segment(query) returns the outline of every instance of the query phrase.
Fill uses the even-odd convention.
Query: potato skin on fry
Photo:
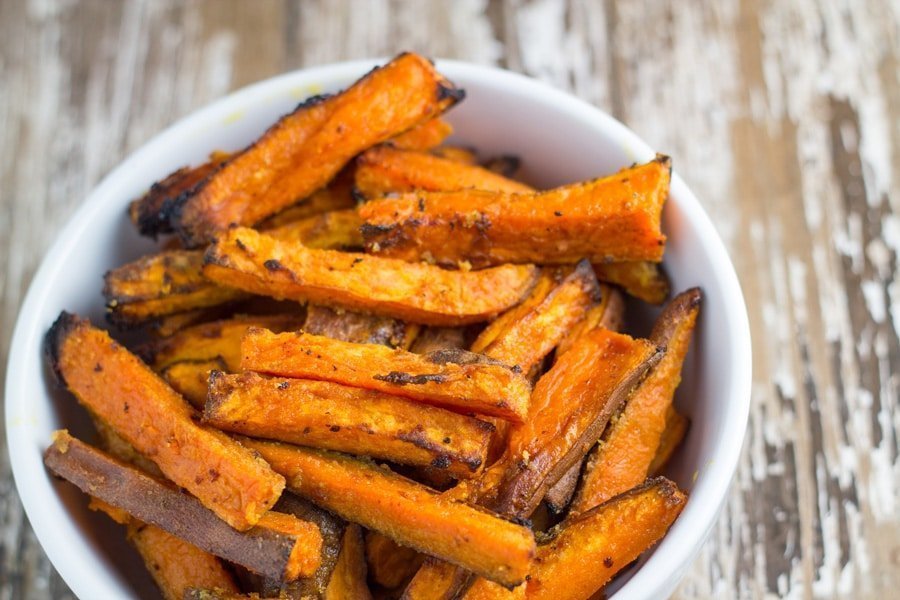
[[[343,310],[339,311],[325,306],[310,304],[307,308],[307,315],[303,327],[304,332],[349,342],[378,344],[393,348],[408,349],[411,343],[417,338],[419,326],[391,318]]]
[[[688,351],[692,334],[699,312],[702,295],[697,287],[680,294],[667,305],[654,327],[651,338],[656,344],[667,347],[666,355],[655,369],[637,389],[625,405],[622,413],[604,436],[603,444],[597,447],[588,458],[582,483],[570,510],[575,514],[581,513],[642,482],[648,475],[666,426],[666,416],[681,378],[681,368]]]
[[[203,504],[236,529],[245,530],[254,525],[277,500],[284,486],[284,480],[263,461],[222,433],[194,423],[190,406],[144,363],[86,320],[63,312],[48,332],[45,348],[51,365],[58,378],[86,408],[109,425],[139,452],[153,460],[170,480],[194,494]]]
[[[374,70],[343,92],[333,96],[309,98],[293,112],[283,117],[252,145],[228,160],[224,165],[187,196],[174,203],[170,209],[170,221],[186,245],[192,247],[208,242],[218,233],[233,225],[251,225],[287,207],[325,185],[350,159],[361,151],[438,115],[461,99],[464,94],[438,73],[430,62],[418,55],[406,53],[400,55],[385,66]]]
[[[521,598],[529,600],[581,600],[591,597],[619,572],[664,536],[685,505],[687,498],[674,483],[663,478],[656,478],[616,497],[575,519],[568,519],[553,531],[551,540],[538,546],[538,554],[525,585],[511,592],[486,580],[478,580],[462,598],[466,600],[509,600]]]
[[[596,263],[619,261],[661,261],[666,240],[660,229],[662,207],[668,195],[670,162],[666,156],[605,178],[537,193],[515,193],[468,190],[449,192],[415,192],[368,202],[359,208],[365,222],[363,232],[368,252],[413,261],[429,255],[439,264],[452,265],[467,261],[476,267],[508,263],[569,264],[584,258]]]
[[[516,370],[480,355],[458,350],[439,351],[425,356],[371,344],[355,344],[303,333],[276,334],[262,329],[251,329],[242,341],[242,368],[277,376],[323,380],[387,393],[461,412],[484,414],[521,422],[527,412],[531,385]]]
[[[507,585],[516,585],[524,579],[534,553],[534,540],[530,529],[502,519],[491,513],[453,500],[368,461],[330,452],[255,440],[243,440],[244,444],[258,451],[274,468],[285,476],[292,491],[348,520],[384,534],[404,545],[472,570],[480,575]]]
[[[215,371],[210,378],[209,394],[203,421],[221,429],[246,435],[361,455],[407,464],[443,468],[459,477],[471,477],[483,466],[493,427],[479,420],[376,391],[350,387],[331,382],[280,378],[265,378],[251,371],[234,376]]]
[[[258,573],[288,580],[313,573],[318,566],[321,537],[317,527],[289,515],[269,511],[258,520],[258,524],[242,533],[231,527],[193,497],[72,437],[65,431],[58,431],[44,457],[45,464],[51,472],[71,482],[84,491],[144,522],[153,524],[211,553],[244,566]]]
[[[271,297],[323,304],[392,317],[416,323],[444,326],[463,325],[487,320],[519,302],[529,291],[537,275],[537,268],[531,265],[505,265],[479,271],[449,271],[424,263],[412,263],[362,254],[308,249],[301,245],[282,242],[251,229],[235,228],[224,233],[216,244],[210,246],[205,257],[204,275],[220,284]]]

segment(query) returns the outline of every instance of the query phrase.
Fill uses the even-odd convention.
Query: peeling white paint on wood
[[[415,50],[434,56],[505,65],[569,90],[617,116],[673,160],[711,214],[736,263],[747,300],[755,346],[751,420],[735,483],[718,525],[679,590],[678,597],[890,597],[900,586],[900,407],[900,3],[892,0],[734,0],[695,2],[660,1],[470,0],[425,3],[402,0],[225,1],[181,3],[174,1],[32,0],[0,3],[0,184],[4,196],[0,218],[2,363],[21,296],[44,250],[91,187],[132,149],[181,116],[241,85],[301,66]],[[0,598],[63,598],[68,592],[32,537],[13,489],[7,457],[0,449]]]

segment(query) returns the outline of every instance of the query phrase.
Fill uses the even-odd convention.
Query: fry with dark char
[[[512,591],[483,579],[477,581],[463,598],[467,600],[582,600],[590,597],[612,579],[614,575],[630,564],[662,538],[683,509],[688,498],[674,483],[659,477],[620,495],[574,519],[568,519],[551,532],[552,539],[538,546],[537,556],[525,585]]]
[[[405,351],[372,344],[356,344],[303,333],[278,334],[262,329],[251,329],[242,340],[242,368],[275,376],[321,380],[374,390],[457,411],[495,416],[520,422],[527,412],[531,387],[527,380],[512,368],[480,355],[460,350],[440,351],[425,356]]]
[[[588,459],[581,487],[572,503],[571,512],[575,514],[581,513],[638,484],[648,476],[666,426],[666,416],[681,378],[681,368],[688,351],[692,334],[700,308],[701,292],[697,287],[680,294],[668,304],[655,324],[651,338],[656,344],[667,348],[666,355],[651,375],[642,383],[629,400],[620,415],[605,434],[603,441]]]
[[[244,298],[248,295],[242,291],[212,284],[202,273],[203,256],[201,252],[185,250],[171,250],[147,256],[107,272],[104,278],[103,294],[106,299],[107,315],[111,322],[118,325],[132,325],[147,321],[155,317],[223,304]]]
[[[595,263],[618,261],[661,261],[666,240],[660,229],[662,207],[669,193],[670,161],[666,156],[608,177],[542,192],[515,193],[466,190],[451,192],[415,192],[368,202],[359,208],[365,222],[363,232],[368,252],[414,261],[430,255],[438,264],[455,265],[466,261],[476,267],[508,263],[568,264],[586,258]]]
[[[439,409],[389,394],[325,381],[273,378],[265,378],[251,371],[233,376],[214,371],[210,379],[208,399],[203,416],[204,422],[221,429],[246,435],[383,459],[402,464],[429,466],[445,469],[457,477],[472,477],[484,465],[493,427],[474,418]]]
[[[356,159],[355,186],[358,192],[369,198],[373,198],[390,193],[412,192],[417,190],[432,191],[446,191],[470,189],[511,192],[531,192],[530,187],[476,165],[469,165],[428,153],[402,150],[388,146],[378,146],[365,151]]]
[[[187,246],[197,246],[210,241],[217,233],[235,225],[252,225],[276,213],[324,186],[356,154],[438,115],[462,98],[464,94],[439,74],[428,60],[414,54],[400,55],[385,66],[372,71],[343,92],[330,97],[320,96],[308,99],[293,112],[283,117],[247,149],[237,153],[199,185],[167,206],[162,211]]]
[[[459,349],[465,349],[467,345],[466,340],[466,328],[438,327],[425,327],[418,334],[409,349],[413,352],[420,354],[428,354],[432,352],[440,350]]]
[[[372,596],[367,585],[367,567],[365,557],[365,547],[361,528],[357,525],[351,523],[345,528],[339,557],[325,591],[324,600],[370,600]]]
[[[468,324],[487,320],[519,302],[529,291],[537,274],[537,268],[531,265],[505,265],[479,271],[450,271],[424,263],[412,263],[362,254],[305,248],[302,244],[283,242],[250,229],[234,228],[223,234],[217,243],[210,246],[205,257],[204,275],[220,284],[271,297],[323,304],[392,317],[423,324],[448,326]]]
[[[171,363],[160,371],[160,375],[175,391],[186,399],[195,409],[202,411],[206,403],[208,388],[208,383],[211,372],[216,371],[227,371],[228,367],[222,358],[218,356],[209,360],[183,360]]]
[[[231,372],[239,372],[241,365],[241,340],[248,330],[254,327],[262,327],[275,332],[300,330],[304,319],[292,314],[278,315],[243,315],[189,327],[176,334],[160,340],[155,340],[139,348],[139,354],[157,370],[163,370],[173,364],[185,361],[206,361],[220,359],[224,364],[224,370]]]
[[[316,526],[286,514],[269,511],[259,519],[257,525],[243,532],[237,531],[191,496],[70,436],[65,430],[54,433],[53,443],[45,453],[44,462],[50,471],[74,484],[87,493],[143,522],[152,524],[212,554],[242,565],[257,573],[290,580],[313,573],[318,566],[321,537]]]
[[[245,440],[245,444],[254,449],[288,480],[288,487],[294,492],[348,520],[384,534],[402,544],[458,565],[505,585],[516,585],[524,579],[534,553],[534,539],[529,529],[502,519],[493,514],[447,498],[425,486],[415,483],[371,462],[330,452],[255,440]]]
[[[340,311],[324,306],[310,304],[307,308],[307,315],[303,327],[304,332],[349,342],[378,344],[393,348],[408,349],[416,338],[420,327],[417,325],[386,317],[349,311]]]
[[[284,486],[284,480],[263,461],[223,433],[195,424],[190,406],[156,374],[136,357],[110,338],[107,333],[94,327],[85,319],[63,312],[48,332],[45,346],[51,366],[58,378],[89,411],[104,421],[139,452],[154,461],[166,477],[195,496],[208,508],[236,529],[245,530],[257,523],[264,513],[275,504]]]
[[[690,425],[689,419],[678,412],[674,407],[671,406],[667,412],[665,428],[661,436],[659,446],[649,467],[648,471],[650,475],[655,476],[660,475],[667,465],[673,454],[677,450],[684,438]]]

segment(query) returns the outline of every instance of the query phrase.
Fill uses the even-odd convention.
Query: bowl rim
[[[40,348],[45,326],[40,317],[51,285],[61,268],[61,257],[72,251],[97,212],[105,208],[100,198],[129,179],[134,166],[172,141],[193,131],[200,133],[210,123],[218,123],[244,106],[253,106],[289,89],[316,84],[328,88],[346,83],[385,61],[382,57],[334,63],[292,71],[245,86],[191,112],[150,138],[115,166],[89,193],[67,222],[42,259],[22,301],[12,335],[7,366],[5,402],[5,425],[8,450],[15,484],[27,516],[45,553],[74,593],[80,596],[88,589],[94,597],[105,597],[95,577],[80,571],[63,545],[52,542],[60,537],[60,524],[40,518],[43,488],[28,480],[28,474],[43,467],[42,458],[33,453],[27,427],[12,426],[24,416],[18,412],[28,393],[24,350]],[[689,502],[669,532],[648,559],[613,596],[655,598],[667,592],[672,575],[681,578],[710,533],[723,506],[738,463],[748,423],[751,396],[752,358],[749,321],[738,277],[722,241],[701,204],[677,172],[673,171],[670,195],[691,224],[698,229],[709,252],[715,278],[728,302],[722,307],[733,344],[726,407],[715,448],[717,458],[705,465],[693,485]],[[653,158],[654,150],[625,125],[593,105],[547,83],[505,69],[461,61],[439,59],[436,66],[452,80],[457,73],[465,79],[497,82],[517,93],[543,94],[561,111],[598,125],[638,160]],[[67,524],[77,534],[71,519]],[[107,580],[106,591],[114,591]]]

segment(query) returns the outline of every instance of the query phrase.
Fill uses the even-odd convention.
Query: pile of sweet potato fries
[[[686,503],[686,494],[659,473],[684,436],[689,423],[672,405],[700,306],[700,290],[687,290],[667,302],[648,340],[624,334],[625,294],[656,305],[666,302],[670,289],[660,266],[666,244],[660,217],[669,189],[670,161],[665,157],[590,181],[539,191],[511,178],[517,162],[511,156],[481,163],[469,149],[441,145],[453,130],[441,116],[465,95],[420,55],[402,54],[340,93],[308,99],[242,151],[214,153],[206,164],[177,170],[132,203],[129,214],[142,235],[167,235],[160,251],[106,273],[104,291],[111,325],[141,331],[140,342],[123,344],[85,319],[63,312],[46,337],[47,356],[58,381],[88,410],[99,432],[95,446],[58,431],[44,457],[48,470],[89,494],[91,506],[120,522],[166,598],[388,598],[423,599],[590,598],[664,535]]]

